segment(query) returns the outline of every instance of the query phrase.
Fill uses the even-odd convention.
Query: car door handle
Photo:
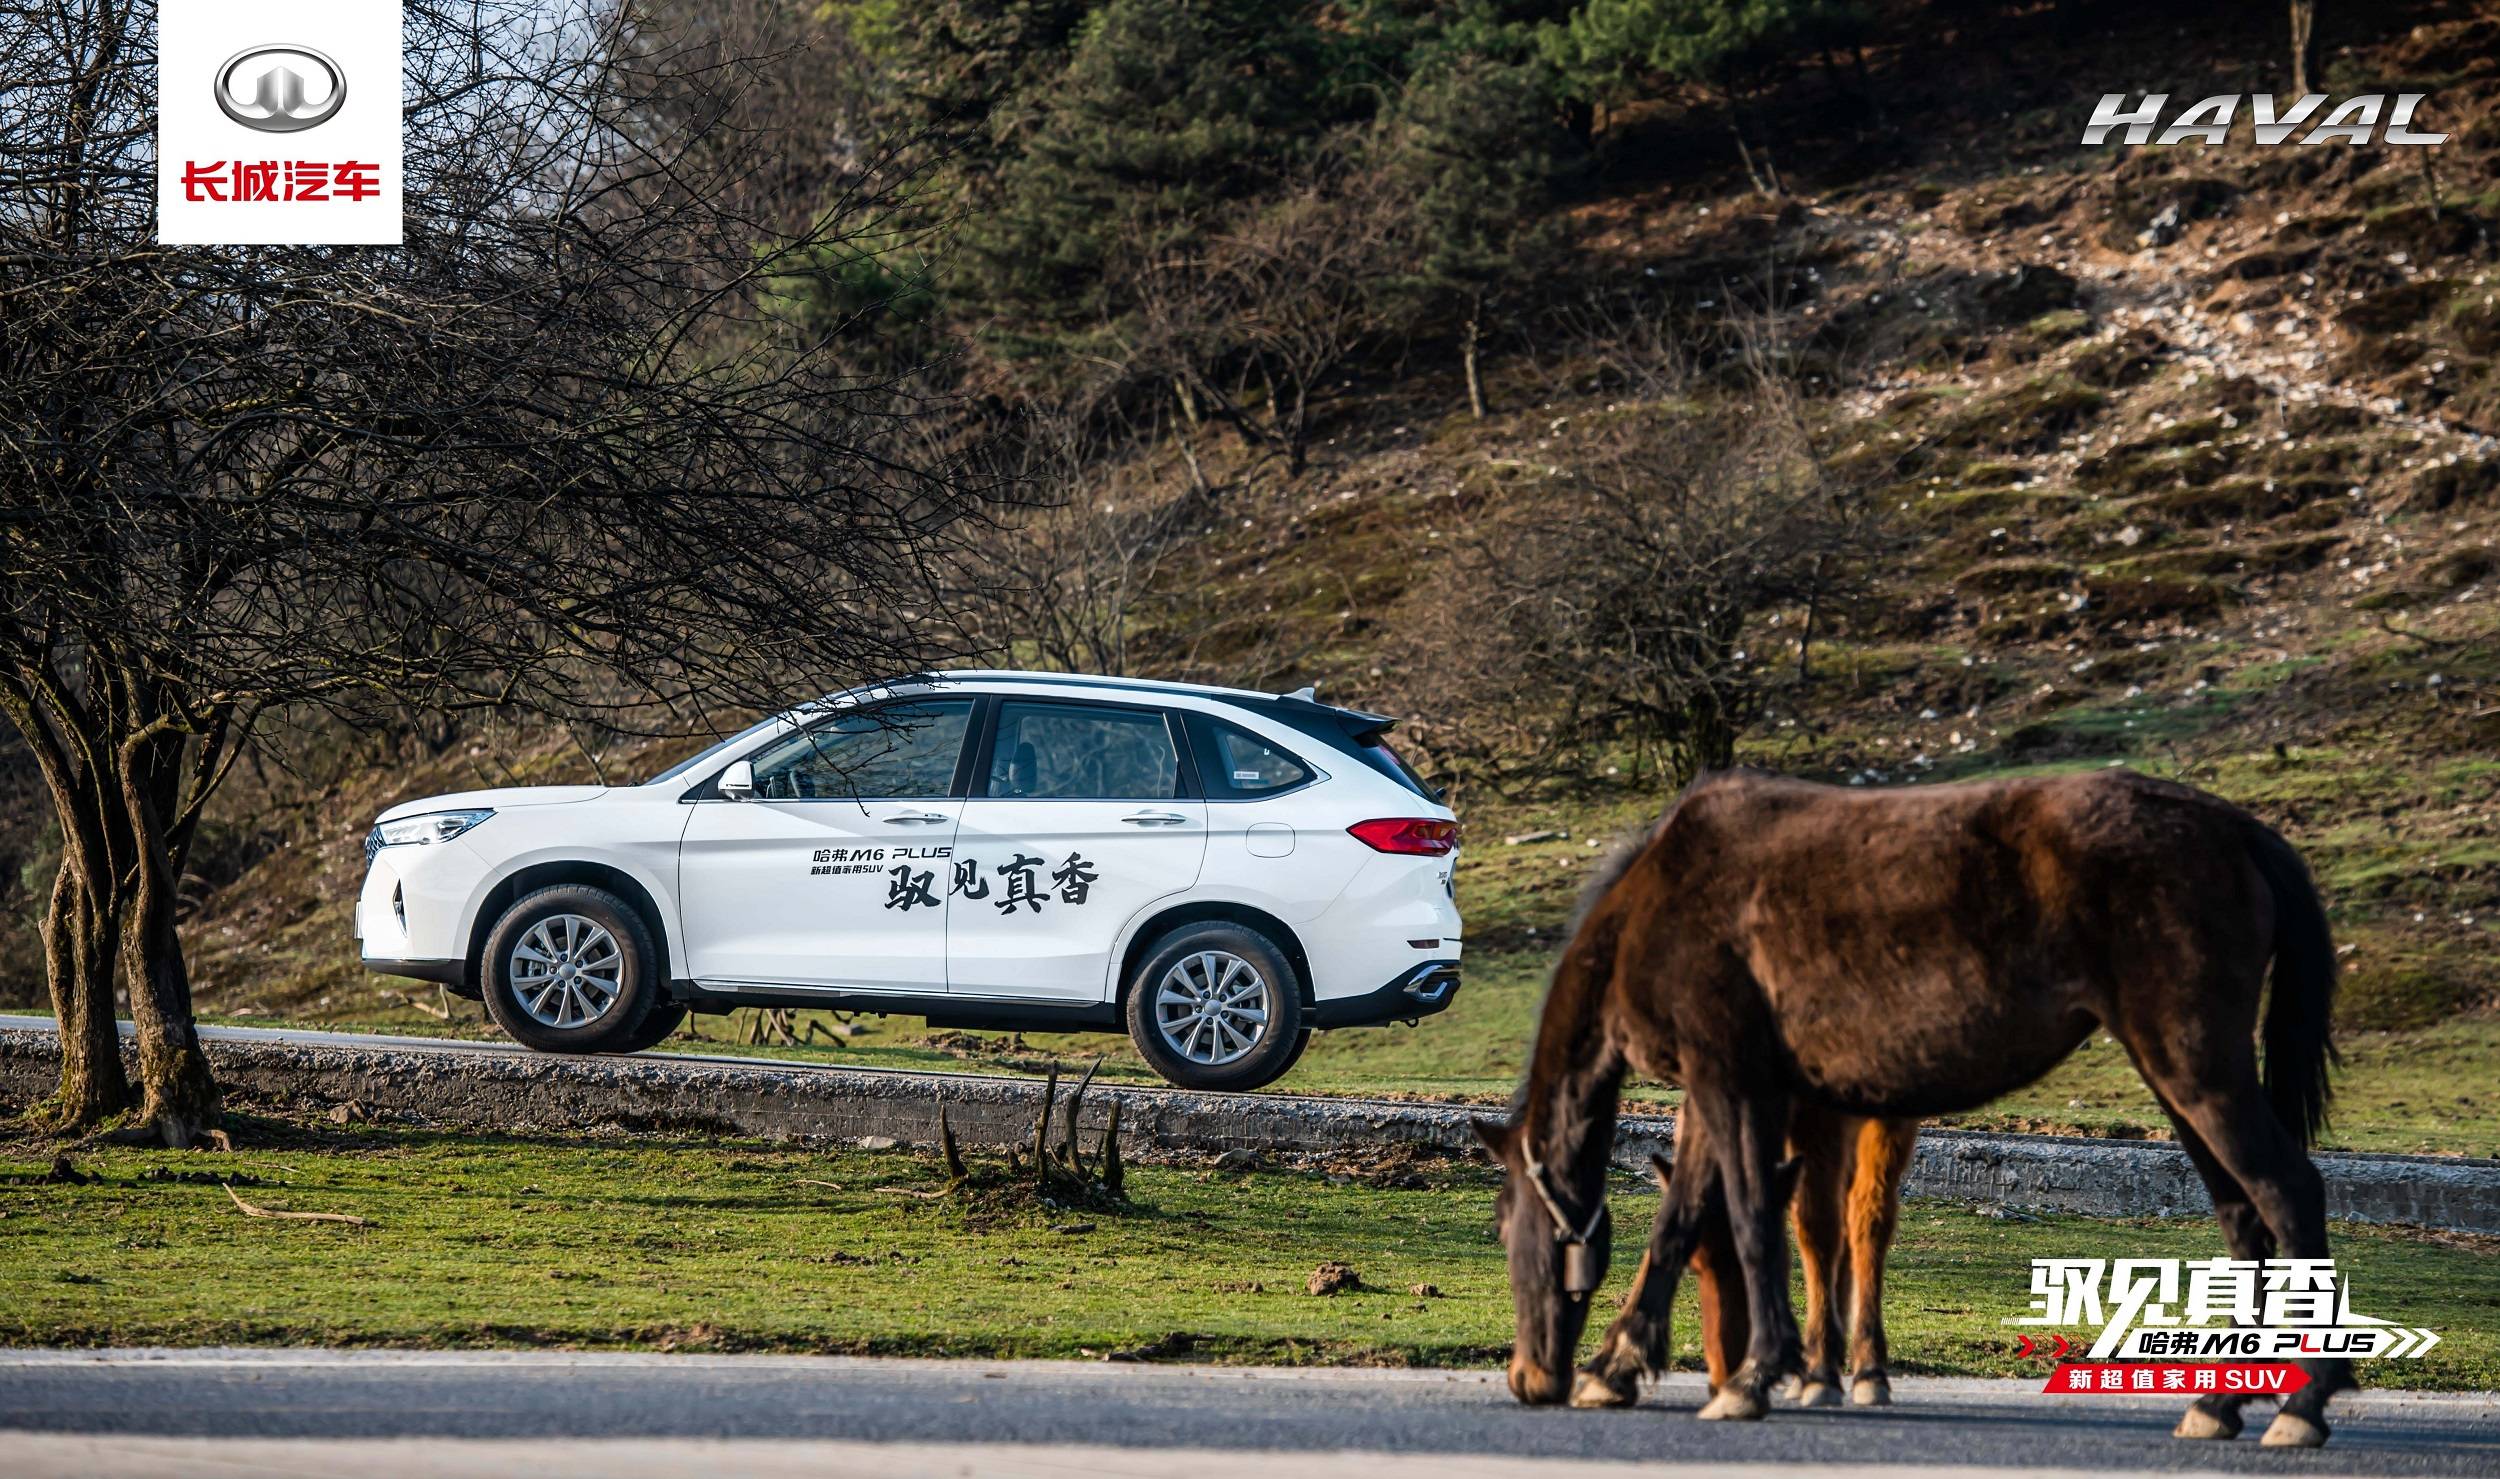
[[[1128,824],[1138,826],[1171,826],[1184,824],[1189,818],[1181,814],[1167,812],[1145,811],[1124,816],[1121,820]]]
[[[881,819],[890,824],[908,824],[917,825],[942,823],[952,819],[946,815],[931,813],[898,813]]]

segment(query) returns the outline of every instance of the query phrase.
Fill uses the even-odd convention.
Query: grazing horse
[[[1518,1323],[1509,1384],[1522,1402],[1558,1403],[1612,1240],[1603,1197],[1621,1081],[1627,1070],[1685,1085],[1675,1167],[1652,1230],[1637,1299],[1616,1319],[1604,1346],[1649,1369],[1662,1365],[1669,1305],[1682,1267],[1721,1215],[1745,1289],[1746,1355],[1700,1413],[1709,1419],[1763,1417],[1770,1387],[1800,1368],[1801,1338],[1788,1299],[1782,1212],[1800,1165],[1785,1158],[1797,1107],[1887,1120],[1971,1110],[2044,1075],[2098,1028],[2125,1047],[2206,1183],[2233,1257],[2327,1257],[2323,1183],[2305,1151],[2325,1117],[2336,963],[2324,912],[2298,853],[2249,814],[2197,790],[2117,770],[1892,790],[1842,789],[1741,772],[1712,775],[1691,786],[1585,914],[1557,965],[1512,1121],[1479,1129],[1506,1170],[1498,1209]],[[2303,1361],[2310,1382],[2283,1402],[2265,1441],[2312,1447],[2327,1440],[2326,1399],[2353,1384],[2348,1360]],[[2180,1437],[2235,1437],[2243,1396],[2199,1398],[2177,1428]],[[2262,1078],[2254,1043],[2271,958]]]

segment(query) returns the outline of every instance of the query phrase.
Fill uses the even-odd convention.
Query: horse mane
[[[1562,943],[1566,953],[1600,903],[1625,876],[1672,820],[1687,798],[1708,782],[1727,772],[1703,771],[1681,789],[1653,822],[1623,831],[1604,850],[1578,894]],[[1525,1106],[1529,1080],[1536,1057],[1536,1036],[1531,1037],[1527,1064],[1510,1102],[1510,1119],[1517,1123]],[[1551,996],[1562,958],[1558,955],[1555,969],[1549,972],[1544,996]],[[1537,1017],[1537,1035],[1542,1035],[1546,1002],[1541,996]]]

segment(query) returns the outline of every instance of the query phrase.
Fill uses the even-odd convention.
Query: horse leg
[[[2240,1182],[2223,1168],[2192,1124],[2165,1099],[2163,1103],[2184,1148],[2210,1193],[2228,1252],[2235,1259],[2260,1260],[2273,1256],[2274,1240]],[[2249,1396],[2217,1393],[2195,1399],[2174,1430],[2174,1437],[2196,1440],[2227,1440],[2237,1438],[2244,1428],[2242,1409]]]
[[[1699,1149],[1700,1135],[1688,1120],[1678,1123],[1678,1157],[1689,1169],[1679,1177],[1665,1161],[1655,1162],[1664,1194],[1632,1290],[1575,1383],[1569,1402],[1576,1407],[1628,1406],[1637,1401],[1640,1379],[1666,1368],[1672,1304],[1678,1275],[1688,1257],[1699,1274],[1705,1349],[1711,1353],[1713,1385],[1722,1378],[1717,1340],[1736,1305],[1725,1299],[1720,1270],[1734,1268],[1733,1254],[1713,1252],[1727,1245],[1726,1223],[1717,1200],[1715,1171],[1706,1152]]]
[[[1908,1168],[1917,1135],[1917,1121],[1868,1118],[1858,1125],[1856,1157],[1847,1210],[1847,1238],[1850,1263],[1851,1329],[1851,1402],[1864,1406],[1889,1405],[1888,1346],[1883,1320],[1882,1290],[1885,1265],[1898,1224],[1901,1182]]]
[[[1798,1366],[1800,1338],[1788,1291],[1785,1205],[1800,1166],[1784,1158],[1789,1115],[1788,1095],[1778,1087],[1756,1083],[1737,1093],[1714,1083],[1708,1090],[1688,1077],[1687,1114],[1701,1114],[1709,1125],[1730,1225],[1745,1280],[1750,1329],[1745,1362],[1698,1414],[1705,1420],[1757,1420],[1768,1414],[1768,1391]]]
[[[2283,1258],[2324,1260],[2328,1257],[2323,1179],[2263,1094],[2250,1050],[2242,1043],[2227,1086],[2217,1089],[2198,1079],[2168,1076],[2152,1087],[2195,1130],[2223,1172],[2239,1184]],[[2269,1446],[2321,1447],[2332,1433],[2324,1412],[2330,1397],[2355,1385],[2348,1359],[2316,1359],[2299,1362],[2310,1381],[2283,1401],[2263,1440]]]
[[[1702,1238],[1692,1257],[1701,1312],[1701,1340],[1710,1391],[1715,1394],[1743,1362],[1750,1335],[1750,1324],[1741,1277],[1741,1267],[1726,1214],[1721,1208],[1706,1218]]]
[[[1800,1105],[1790,1129],[1789,1148],[1801,1161],[1793,1213],[1806,1294],[1806,1315],[1803,1328],[1803,1367],[1798,1393],[1799,1404],[1810,1407],[1837,1405],[1839,1398],[1837,1366],[1844,1337],[1841,1320],[1850,1274],[1843,1247],[1843,1201],[1852,1166],[1854,1118]]]

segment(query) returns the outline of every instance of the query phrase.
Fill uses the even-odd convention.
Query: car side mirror
[[[751,760],[741,759],[734,762],[722,772],[717,782],[717,789],[723,798],[734,801],[748,801],[754,799],[756,784],[754,768]]]

